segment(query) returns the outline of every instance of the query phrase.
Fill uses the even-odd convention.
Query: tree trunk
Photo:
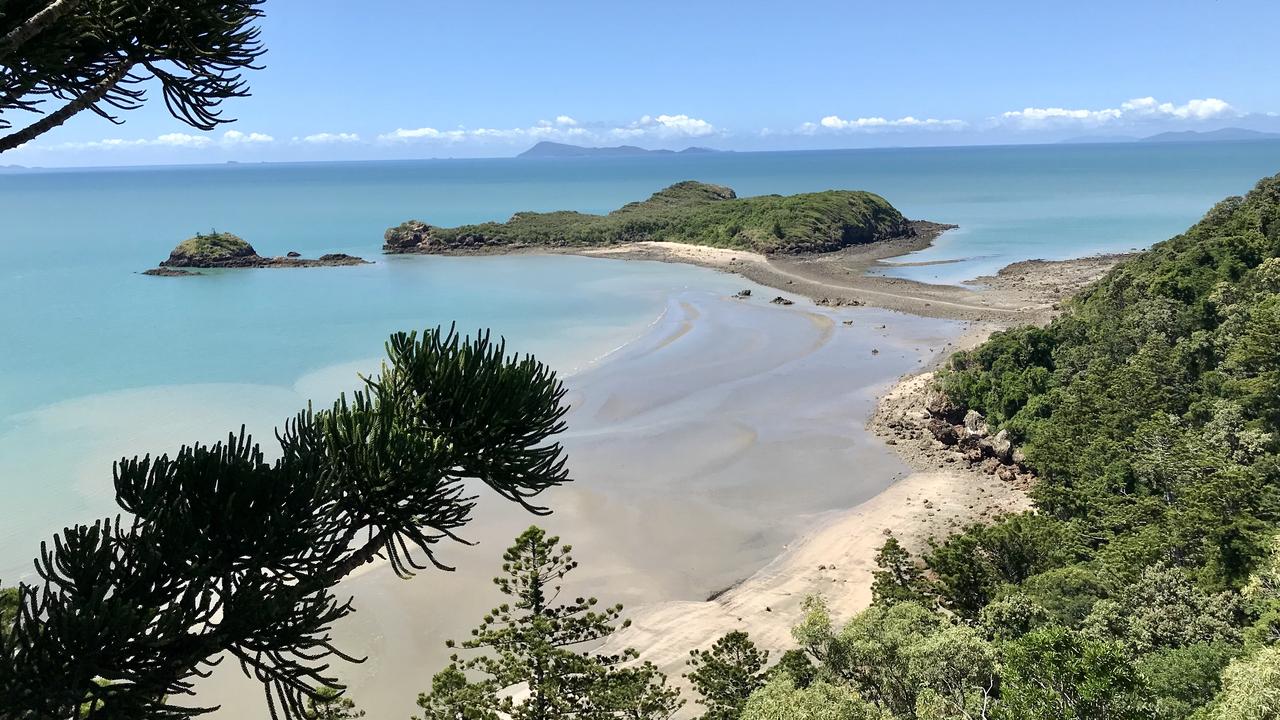
[[[55,0],[0,39],[0,59],[4,59],[23,45],[26,41],[35,36],[73,10],[80,4],[81,0]]]
[[[58,110],[45,116],[23,129],[0,138],[0,153],[13,149],[64,123],[73,116],[97,103],[128,74],[133,64],[127,61],[123,61],[108,74],[94,89],[70,102]]]

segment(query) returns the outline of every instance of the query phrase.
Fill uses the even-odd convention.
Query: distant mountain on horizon
[[[1280,139],[1280,133],[1271,133],[1241,128],[1231,127],[1212,131],[1172,131],[1144,137],[1094,135],[1070,138],[1060,141],[1060,144],[1118,143],[1177,143],[1200,142],[1224,142]]]
[[[626,145],[610,147],[589,147],[546,141],[542,141],[515,157],[520,158],[567,158],[590,157],[627,157],[631,156],[716,153],[722,151],[701,147],[689,147],[679,151],[661,149],[651,150],[635,146]]]
[[[1143,138],[1141,142],[1200,142],[1280,139],[1280,133],[1270,133],[1235,127],[1203,132],[1193,131],[1167,132]]]

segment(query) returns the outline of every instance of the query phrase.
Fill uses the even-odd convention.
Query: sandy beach
[[[736,250],[666,242],[639,242],[624,246],[582,251],[589,256],[682,262],[738,274],[757,283],[827,305],[867,305],[923,316],[1006,326],[1025,323],[1045,323],[1055,314],[1056,305],[1128,255],[1101,255],[1063,261],[1030,260],[1006,266],[995,275],[976,278],[965,286],[931,284],[873,274],[879,269],[899,265],[888,261],[927,247],[952,226],[917,221],[917,236],[851,247],[827,254],[770,256]]]
[[[611,638],[609,649],[632,647],[669,674],[679,676],[691,648],[706,648],[730,630],[743,630],[775,657],[795,645],[789,630],[801,619],[804,598],[822,595],[839,623],[869,606],[876,553],[891,534],[917,555],[928,547],[928,541],[977,522],[1032,507],[1024,488],[956,462],[922,427],[928,415],[923,406],[936,367],[954,351],[978,345],[997,330],[1025,323],[1046,323],[1056,314],[1062,301],[1128,256],[1110,255],[1063,261],[1030,260],[1007,266],[996,275],[975,279],[972,288],[933,285],[866,274],[883,260],[917,248],[918,243],[855,249],[809,258],[773,258],[727,250],[666,243],[647,243],[607,254],[697,264],[739,274],[775,289],[805,294],[807,302],[830,304],[855,303],[918,315],[964,321],[964,330],[950,341],[946,351],[935,354],[929,366],[904,375],[879,397],[865,427],[913,471],[891,483],[877,496],[815,524],[773,561],[719,596],[703,601],[674,601],[641,607],[632,614],[632,626]],[[697,715],[687,706],[680,717]]]
[[[1029,505],[1024,492],[989,475],[948,465],[921,440],[892,429],[920,410],[929,371],[957,348],[978,343],[995,329],[1051,317],[1056,301],[1107,268],[1116,258],[1020,263],[969,288],[931,285],[865,275],[882,259],[911,249],[904,245],[812,258],[768,258],[726,250],[659,242],[589,253],[601,257],[688,263],[739,274],[748,298],[690,290],[673,295],[664,314],[639,338],[567,380],[572,408],[564,438],[575,482],[543,498],[555,514],[538,520],[484,494],[465,536],[476,545],[444,547],[440,559],[458,570],[402,580],[375,565],[342,584],[360,612],[333,630],[340,646],[368,662],[339,669],[353,696],[373,717],[405,717],[448,657],[445,640],[462,637],[499,598],[490,582],[508,540],[534,521],[572,543],[581,566],[565,591],[625,604],[633,625],[610,640],[610,646],[635,648],[679,684],[689,649],[705,647],[729,630],[746,629],[760,646],[776,653],[792,646],[790,633],[806,595],[822,594],[840,619],[868,605],[875,552],[891,533],[916,552],[933,536]],[[218,717],[242,717],[261,708],[257,689],[228,665],[200,687],[200,701],[222,703]],[[771,303],[779,295],[795,304]]]
[[[502,549],[524,528],[535,521],[573,545],[580,565],[565,591],[622,603],[638,614],[672,600],[702,600],[747,578],[836,513],[873,499],[911,469],[863,426],[879,395],[900,376],[933,362],[965,329],[961,323],[865,307],[825,308],[806,303],[787,307],[771,304],[770,290],[744,279],[742,287],[754,290],[749,300],[692,289],[674,294],[661,318],[629,345],[567,379],[571,409],[564,441],[574,482],[541,498],[555,514],[537,519],[484,492],[464,536],[476,546],[443,546],[440,558],[457,572],[426,572],[409,581],[397,579],[386,567],[373,567],[344,583],[339,592],[352,594],[359,612],[333,629],[341,647],[369,661],[338,669],[362,707],[375,717],[409,717],[418,691],[428,688],[431,675],[449,662],[445,640],[463,637],[500,598],[489,579],[500,570]],[[200,701],[222,703],[221,717],[246,717],[262,706],[257,689],[228,664],[201,688]],[[677,678],[682,668],[674,661],[667,670]]]

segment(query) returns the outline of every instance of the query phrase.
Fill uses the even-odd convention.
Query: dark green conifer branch
[[[270,462],[243,429],[220,444],[185,446],[174,456],[124,458],[114,467],[118,503],[130,516],[69,528],[42,549],[37,565],[41,584],[19,586],[19,611],[10,633],[0,634],[0,718],[68,718],[81,706],[88,718],[133,720],[192,717],[210,709],[174,704],[223,657],[230,657],[244,672],[262,683],[272,717],[304,717],[307,701],[326,688],[341,690],[332,663],[355,660],[334,646],[330,628],[355,608],[332,593],[335,585],[355,569],[382,556],[401,577],[439,563],[434,548],[443,540],[457,541],[478,500],[465,483],[476,480],[538,515],[548,511],[532,502],[543,491],[568,481],[562,448],[549,440],[564,429],[564,389],[553,372],[531,358],[508,357],[504,343],[435,330],[392,336],[381,373],[325,411],[302,411],[279,432],[280,458]]]
[[[146,100],[145,83],[158,80],[169,113],[197,130],[210,130],[229,120],[221,115],[221,104],[226,100],[250,94],[242,73],[256,68],[264,52],[255,23],[263,16],[261,0],[169,0],[163,3],[137,0],[8,0],[0,10],[0,130],[15,127],[14,113],[34,113],[42,116],[0,140],[0,152],[17,147],[51,130],[85,109],[118,124],[117,111],[136,109]],[[63,101],[59,107],[46,113],[44,105],[50,98]]]

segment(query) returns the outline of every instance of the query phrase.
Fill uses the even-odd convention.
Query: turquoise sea
[[[474,258],[381,258],[382,230],[411,216],[443,225],[504,218],[519,210],[605,211],[686,178],[728,184],[743,195],[845,188],[877,191],[911,217],[961,225],[891,274],[933,282],[960,283],[1024,258],[1058,258],[1143,247],[1181,231],[1224,195],[1244,193],[1257,178],[1280,171],[1280,142],[1167,145],[1083,145],[691,155],[561,161],[463,160],[32,171],[0,174],[0,545],[0,580],[25,574],[40,541],[63,525],[111,512],[110,461],[124,453],[173,450],[174,438],[211,440],[245,421],[262,433],[311,397],[324,401],[354,383],[354,371],[373,367],[388,332],[456,321],[465,329],[488,327],[568,372],[636,336],[659,315],[673,291],[688,287],[728,292],[741,284],[731,277],[688,267],[564,257]],[[135,274],[163,259],[178,240],[212,228],[240,233],[264,254],[346,252],[379,261],[359,268],[222,272],[201,278],[152,278]]]

